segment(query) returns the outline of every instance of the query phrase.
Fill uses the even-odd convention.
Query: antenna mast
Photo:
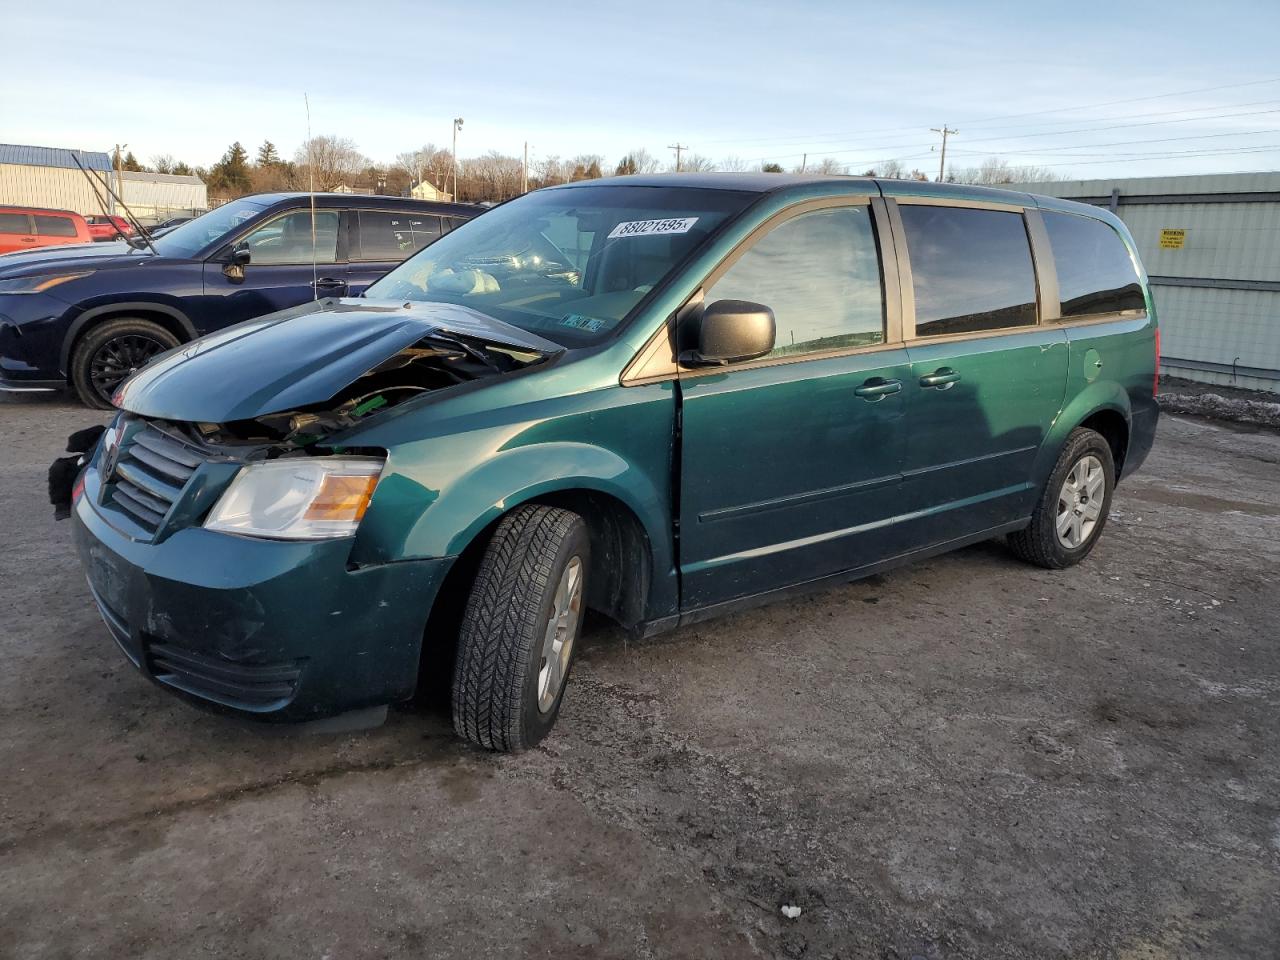
[[[313,144],[308,96],[304,91],[304,101],[306,112],[307,148],[309,183],[312,250],[313,284],[313,300],[319,300],[316,218],[314,168]]]

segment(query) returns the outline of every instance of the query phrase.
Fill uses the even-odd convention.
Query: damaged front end
[[[122,413],[106,435],[97,465],[102,494],[98,502],[115,514],[130,536],[156,540],[181,525],[196,522],[213,506],[208,494],[225,489],[240,468],[283,458],[385,456],[385,451],[332,448],[320,442],[351,429],[384,412],[455,387],[524,370],[550,361],[560,350],[559,346],[466,308],[442,304],[381,305],[357,301],[334,301],[278,314],[178,348],[154,361],[127,382],[116,397]],[[50,496],[60,517],[66,514],[71,496],[68,480],[92,454],[77,434],[84,457],[61,459],[50,471]]]

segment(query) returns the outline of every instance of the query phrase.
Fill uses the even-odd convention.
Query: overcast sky
[[[750,166],[768,160],[791,166],[831,155],[857,173],[893,157],[936,174],[933,126],[958,127],[948,160],[965,167],[995,155],[1081,178],[1280,169],[1280,4],[1274,0],[1071,3],[811,2],[514,2],[337,4],[272,0],[216,6],[206,2],[36,3],[0,0],[5,69],[0,92],[0,141],[102,150],[122,141],[144,162],[159,153],[208,166],[236,139],[252,152],[267,137],[288,157],[306,136],[303,91],[310,95],[312,132],[348,136],[380,162],[427,142],[448,147],[452,116],[465,118],[458,151],[464,157],[495,149],[518,156],[527,139],[532,158],[599,152],[612,165],[626,150],[641,146],[667,162],[676,141],[713,160],[735,155]]]

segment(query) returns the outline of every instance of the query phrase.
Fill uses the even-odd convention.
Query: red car
[[[113,215],[89,215],[85,217],[88,227],[94,241],[109,241],[132,237],[135,231],[125,218]]]
[[[0,205],[0,254],[57,245],[85,243],[92,241],[91,229],[81,215],[70,211],[51,209]]]

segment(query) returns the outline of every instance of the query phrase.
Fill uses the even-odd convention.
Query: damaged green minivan
[[[588,606],[643,636],[786,593],[834,584],[999,535],[1020,558],[1054,569],[1080,562],[1099,541],[1116,482],[1141,465],[1155,437],[1158,334],[1148,284],[1125,226],[1107,211],[1073,202],[982,188],[852,178],[759,174],[620,177],[541,190],[491,210],[420,251],[356,299],[329,300],[257,319],[171,350],[134,375],[115,397],[119,412],[76,480],[72,510],[77,546],[99,611],[125,655],[149,678],[197,702],[268,720],[300,721],[382,710],[440,677],[450,681],[457,733],[484,747],[511,751],[536,744],[555,723]]]

